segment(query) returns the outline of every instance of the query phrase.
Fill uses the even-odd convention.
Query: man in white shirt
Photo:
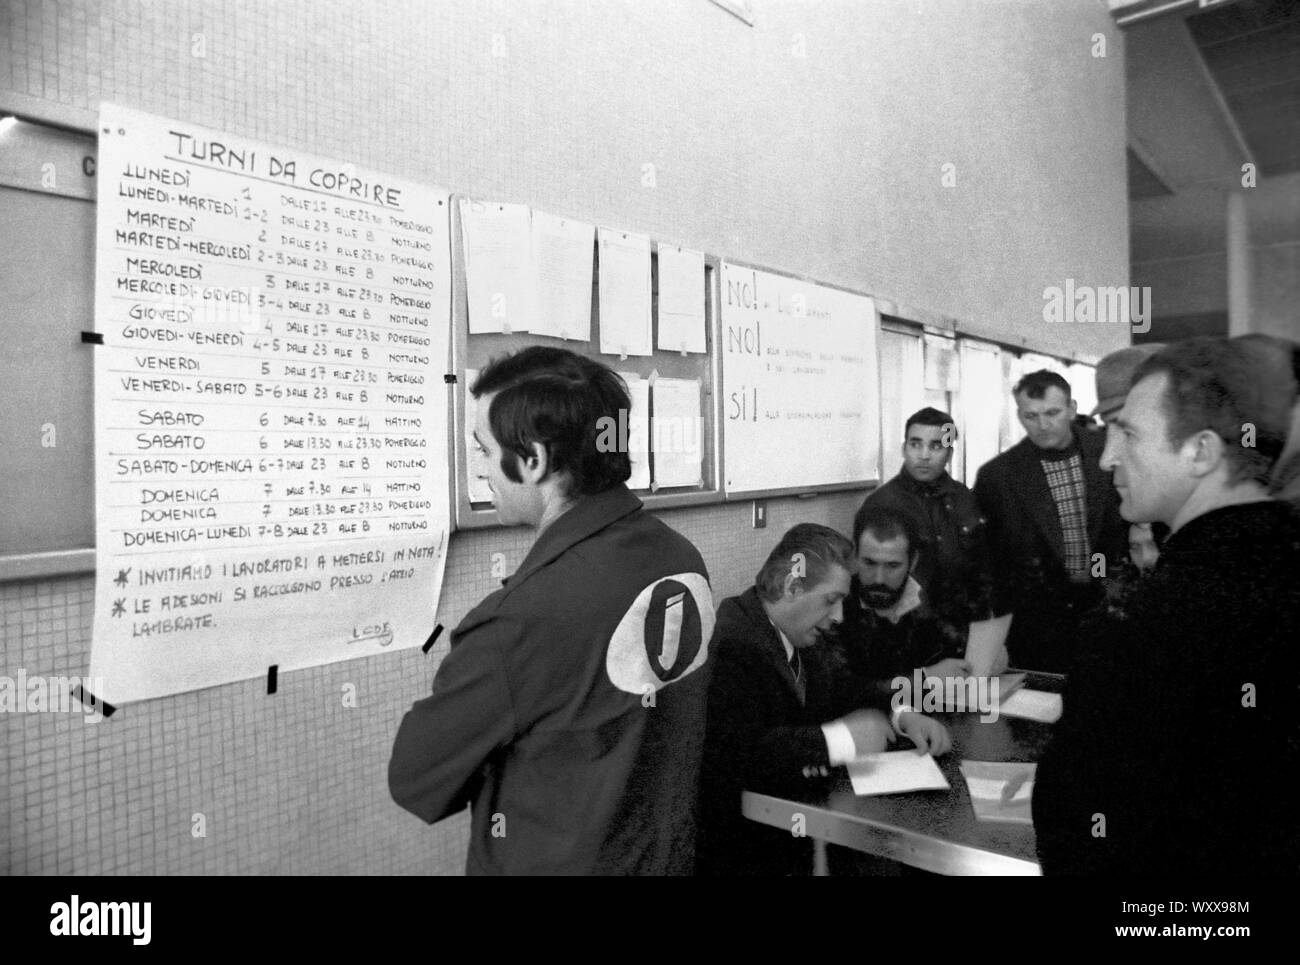
[[[854,564],[853,545],[842,535],[824,526],[803,523],[790,530],[771,553],[749,591],[721,603],[710,646],[714,668],[709,690],[702,783],[697,874],[808,874],[813,867],[810,839],[753,822],[741,816],[740,793],[746,789],[784,795],[815,797],[826,792],[836,775],[833,769],[858,755],[881,751],[896,734],[907,737],[922,751],[941,755],[950,748],[950,736],[941,724],[903,706],[890,711],[888,698],[838,656],[839,650],[825,643],[841,620]]]

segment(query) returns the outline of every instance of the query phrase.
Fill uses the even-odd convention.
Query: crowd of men
[[[714,607],[703,558],[688,541],[648,513],[627,489],[628,455],[596,444],[600,425],[631,407],[624,384],[600,363],[560,349],[530,348],[488,365],[471,390],[479,401],[475,432],[500,520],[534,527],[537,539],[518,570],[461,622],[427,696],[401,722],[388,771],[395,801],[431,823],[471,806],[470,873],[628,873],[801,874],[812,871],[812,847],[803,830],[770,828],[741,815],[741,790],[804,795],[831,787],[844,763],[896,743],[940,756],[951,748],[946,727],[896,697],[900,676],[967,677],[966,640],[971,621],[1010,613],[1009,664],[1066,675],[1064,711],[1039,766],[1032,804],[1040,861],[1045,873],[1296,873],[1300,868],[1298,822],[1272,775],[1291,772],[1300,753],[1295,631],[1300,619],[1300,347],[1280,339],[1249,336],[1123,349],[1100,362],[1097,409],[1082,417],[1066,380],[1047,370],[1027,374],[1012,389],[1025,439],[979,468],[973,492],[947,474],[957,434],[949,414],[927,407],[907,419],[901,472],[866,496],[848,535],[806,522],[783,534],[747,591]]]

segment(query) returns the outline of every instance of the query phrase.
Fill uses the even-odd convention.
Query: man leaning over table
[[[825,793],[834,775],[832,768],[863,754],[883,750],[896,731],[930,753],[943,754],[950,746],[950,737],[941,723],[901,707],[886,716],[889,700],[837,657],[827,638],[842,619],[854,561],[852,543],[842,535],[822,525],[799,524],[786,533],[757,574],[754,587],[721,603],[710,646],[715,664],[709,690],[702,781],[697,873],[721,875],[801,875],[812,871],[812,848],[809,839],[791,831],[767,827],[742,816],[741,791],[802,795]]]

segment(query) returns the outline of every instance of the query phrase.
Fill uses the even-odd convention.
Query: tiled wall
[[[94,109],[102,98],[483,197],[511,200],[890,297],[1034,339],[1042,350],[1105,352],[1115,345],[1112,331],[1042,329],[1041,291],[1068,276],[1127,284],[1122,44],[1100,2],[755,0],[752,28],[706,0],[387,0],[168,0],[0,0],[0,89],[62,107]],[[96,725],[75,714],[0,714],[0,873],[457,873],[465,860],[463,817],[427,830],[388,799],[384,767],[401,712],[427,689],[445,643],[426,656],[414,651],[285,674],[271,697],[260,680],[129,706]],[[92,581],[77,577],[0,585],[3,674],[77,675],[86,670]],[[743,590],[777,536],[798,520],[848,527],[860,493],[772,501],[767,530],[753,531],[748,502],[665,512],[664,518],[702,549],[719,598]],[[450,627],[491,588],[490,555],[502,551],[515,566],[527,548],[524,532],[490,531],[454,537],[439,620]],[[1089,56],[1097,32],[1110,37],[1110,58]],[[955,187],[940,182],[945,163],[955,164]],[[346,684],[356,687],[356,707],[343,706]]]
[[[445,633],[427,656],[415,650],[281,674],[273,696],[261,679],[127,706],[95,724],[83,713],[0,713],[0,874],[224,874],[459,873],[464,865],[468,822],[461,816],[428,828],[389,799],[385,768],[401,714],[425,693],[447,645]],[[71,678],[87,672],[94,583],[87,577],[0,584],[0,674]],[[666,512],[663,518],[702,549],[718,598],[743,591],[780,533],[798,521],[812,521],[847,529],[860,497],[855,493],[770,501],[768,529],[753,531],[749,503]],[[439,620],[449,628],[497,584],[490,574],[492,553],[504,553],[512,570],[528,549],[526,530],[457,533],[452,539]]]

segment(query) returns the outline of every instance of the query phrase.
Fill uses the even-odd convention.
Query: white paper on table
[[[922,790],[949,789],[949,784],[931,755],[919,755],[913,750],[899,750],[860,757],[846,765],[855,794],[861,796],[900,793]]]
[[[1032,823],[1031,804],[1037,764],[1018,762],[961,761],[960,766],[976,816],[979,820],[1028,824]],[[1013,794],[1004,800],[1003,796],[1010,786],[1016,786]]]
[[[971,664],[973,676],[987,676],[995,674],[1006,667],[1005,644],[1013,614],[1006,614],[988,620],[974,621],[970,624],[965,659]]]
[[[1063,708],[1062,695],[1023,688],[999,703],[999,713],[1004,716],[1019,717],[1049,723],[1055,722],[1060,717]]]
[[[477,379],[479,372],[475,369],[467,369],[463,372],[465,408],[465,423],[464,444],[466,456],[467,484],[469,498],[472,503],[492,502],[492,494],[486,479],[486,458],[480,450],[474,436],[474,431],[476,424],[478,400],[470,393],[470,388]]]
[[[702,481],[702,451],[701,384],[699,380],[656,377],[650,383],[653,400],[652,449],[654,456],[654,482],[657,487],[699,486]]]
[[[460,210],[465,264],[470,334],[528,331],[533,323],[536,310],[536,273],[532,253],[531,213],[527,205],[460,199]]]
[[[594,226],[589,223],[555,216],[536,210],[532,212],[533,250],[537,285],[536,312],[530,332],[581,341],[589,341],[591,326],[591,296],[594,250]]]
[[[702,252],[673,246],[660,245],[658,249],[658,322],[657,349],[665,351],[705,353],[706,349],[704,294],[704,257]]]
[[[627,385],[632,403],[632,409],[626,423],[627,438],[626,442],[631,462],[632,474],[627,483],[629,490],[648,489],[651,484],[648,443],[649,439],[649,414],[650,382],[634,372],[617,372]],[[619,428],[621,434],[624,430],[622,421]]]
[[[622,356],[648,356],[652,354],[651,311],[650,238],[644,235],[601,227],[597,229],[599,245],[599,283],[600,353]]]

